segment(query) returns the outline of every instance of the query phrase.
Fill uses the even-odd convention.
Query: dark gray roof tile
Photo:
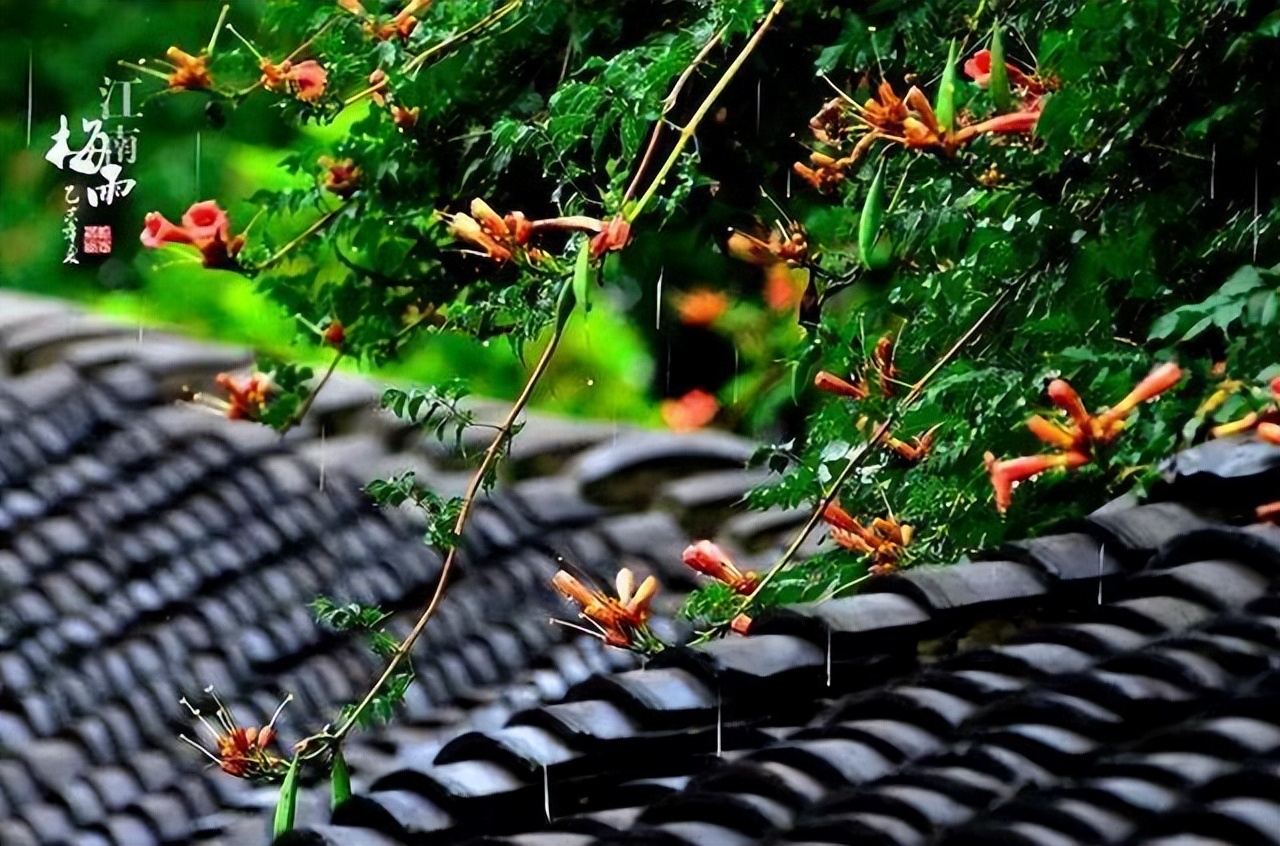
[[[1264,594],[1268,586],[1269,578],[1248,565],[1228,560],[1203,560],[1179,565],[1166,570],[1153,571],[1129,582],[1123,590],[1122,596],[1161,595],[1179,597],[1219,610],[1243,607],[1250,601]]]
[[[748,442],[723,432],[708,430],[675,436],[669,433],[647,432],[628,432],[610,442],[601,444],[580,455],[574,462],[574,475],[583,483],[590,499],[605,494],[605,487],[609,488],[607,499],[614,501],[636,499],[646,503],[656,490],[658,481],[670,477],[672,468],[679,467],[681,476],[697,468],[714,469],[744,466],[753,449]]]
[[[580,748],[579,744],[590,744],[605,741],[636,736],[640,729],[635,722],[616,706],[602,700],[589,700],[552,705],[519,713],[512,717],[510,725],[527,725],[541,727],[563,739],[576,749]]]
[[[1210,806],[1215,813],[1240,822],[1250,827],[1264,840],[1272,844],[1280,844],[1280,801],[1273,795],[1269,800],[1255,797],[1244,797],[1232,799],[1225,799],[1214,803]]]
[[[383,790],[357,794],[334,810],[332,821],[333,826],[371,829],[397,842],[402,843],[451,828],[454,822],[453,818],[427,798],[408,790]]]
[[[825,653],[809,641],[783,635],[762,635],[750,638],[728,638],[711,642],[695,649],[700,654],[706,657],[717,676],[747,676],[761,679],[778,677],[820,668],[825,662]]]
[[[42,843],[61,843],[70,839],[75,826],[65,810],[50,803],[40,802],[24,805],[19,812],[19,818],[27,823]],[[144,839],[138,841],[138,846],[148,846],[152,841]]]
[[[1138,507],[1090,515],[1088,522],[1092,530],[1100,533],[1104,541],[1118,544],[1126,553],[1149,556],[1166,543],[1179,535],[1209,526],[1211,522],[1186,506],[1171,502],[1159,502]]]
[[[402,846],[403,841],[397,840],[379,832],[363,826],[314,825],[303,828],[294,829],[275,841],[275,846]]]
[[[643,722],[671,723],[673,719],[680,721],[688,720],[691,714],[701,712],[702,717],[716,708],[717,698],[715,693],[687,671],[676,668],[656,668],[626,672],[605,676],[594,676],[576,686],[568,694],[568,700],[605,699],[618,705]]]
[[[754,634],[780,633],[807,636],[812,640],[821,641],[829,630],[842,655],[857,652],[879,653],[907,649],[914,653],[916,636],[920,625],[931,621],[931,614],[915,599],[899,593],[869,593],[821,602],[790,605],[776,611],[763,614],[751,627]]]
[[[881,776],[892,770],[894,763],[869,745],[852,740],[836,738],[820,738],[783,743],[752,753],[750,760],[758,762],[772,761],[787,765],[830,787],[836,787],[862,783]]]
[[[490,760],[513,772],[523,769],[530,773],[544,766],[550,767],[573,759],[578,755],[572,748],[546,730],[531,725],[516,725],[490,732],[468,732],[452,740],[441,749],[435,758],[436,764],[446,764],[469,760]]]
[[[1178,453],[1165,462],[1161,469],[1167,484],[1162,496],[1192,503],[1201,503],[1214,508],[1223,508],[1233,503],[1242,510],[1249,510],[1256,505],[1274,498],[1275,491],[1280,488],[1280,448],[1247,435],[1212,440]]]
[[[753,846],[753,839],[749,836],[718,825],[701,822],[673,822],[654,828],[638,829],[629,833],[624,842],[636,846],[707,846],[714,844],[718,846]]]
[[[920,757],[941,748],[942,742],[938,736],[910,722],[882,718],[872,719],[850,720],[821,727],[803,730],[794,735],[795,740],[817,737],[836,737],[858,741],[873,747],[886,757],[899,763]]]

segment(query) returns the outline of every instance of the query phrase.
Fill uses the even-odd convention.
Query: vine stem
[[[295,248],[303,241],[324,227],[347,206],[343,205],[328,212],[283,246],[262,263],[253,268],[257,271],[265,270],[280,260]]]
[[[344,358],[345,352],[339,350],[334,357],[323,375],[313,390],[309,392],[307,398],[304,402],[279,431],[282,436],[303,421],[314,403],[319,393],[331,378],[336,370],[339,363]]]
[[[662,112],[654,126],[646,149],[634,175],[624,194],[621,205],[624,207],[634,194],[656,150],[658,141],[665,123],[665,115],[674,107],[677,97],[696,68],[703,62],[723,36],[728,26],[718,29],[681,74],[663,102]]]
[[[855,470],[875,446],[881,442],[897,418],[919,399],[928,383],[968,344],[1008,297],[1013,288],[1006,288],[986,310],[913,386],[908,393],[876,428],[870,438],[850,457],[806,523],[779,559],[761,580],[753,592],[744,599],[735,613],[743,613],[766,587],[791,561],[800,547],[821,521],[825,510],[838,498],[840,490]]]
[[[407,75],[413,73],[434,55],[447,49],[495,23],[520,6],[524,0],[512,0],[505,5],[485,16],[471,26],[459,33],[446,39],[415,57],[403,67],[403,73]]]
[[[454,565],[463,530],[484,485],[484,480],[499,458],[503,445],[510,437],[516,421],[529,402],[541,378],[545,373],[563,334],[564,322],[557,322],[550,339],[520,393],[487,449],[479,466],[468,484],[454,528],[455,542],[447,553],[433,594],[411,630],[392,655],[385,669],[363,698],[338,729],[327,738],[333,746],[341,742],[408,655],[435,612],[444,595],[450,573]]]
[[[682,127],[676,144],[640,199],[625,217],[628,223],[633,222],[653,199],[673,167],[694,135],[700,123],[754,50],[773,21],[785,5],[788,0],[776,0],[775,4],[766,15],[750,39],[704,99],[688,122]]]

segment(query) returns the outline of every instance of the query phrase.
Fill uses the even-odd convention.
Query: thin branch
[[[1007,287],[991,305],[932,367],[913,386],[911,390],[876,428],[869,439],[850,457],[804,526],[777,562],[761,580],[752,593],[743,600],[736,613],[744,613],[761,592],[790,562],[800,547],[821,521],[825,510],[838,498],[840,489],[875,446],[882,441],[897,418],[919,399],[928,383],[967,345],[1007,298],[1013,289]]]
[[[397,648],[383,672],[342,724],[328,737],[331,744],[340,743],[356,724],[360,716],[368,707],[407,657],[443,598],[451,570],[455,562],[463,531],[488,474],[495,465],[506,441],[510,438],[517,419],[524,410],[546,370],[561,339],[564,326],[557,322],[548,344],[528,378],[522,390],[486,451],[480,464],[468,485],[454,527],[455,542],[446,555],[434,592],[414,626]]]
[[[626,217],[627,222],[633,222],[653,199],[673,167],[694,135],[700,123],[754,50],[773,21],[785,5],[786,0],[777,0],[742,50],[730,65],[681,131],[677,142],[644,194]]]
[[[681,90],[696,68],[703,62],[723,36],[727,28],[727,25],[714,33],[712,37],[703,47],[681,74],[663,102],[662,114],[655,123],[645,152],[630,183],[625,192],[622,201],[624,207],[634,194],[644,173],[647,169],[654,153],[665,122],[663,118],[673,107]]]
[[[295,248],[303,241],[324,227],[347,206],[343,205],[325,214],[269,257],[266,261],[256,266],[254,270],[261,271],[275,264]]]
[[[300,423],[306,416],[313,405],[319,393],[323,389],[334,373],[339,363],[346,353],[338,351],[324,374],[313,390],[309,392],[307,399],[280,429],[279,433],[283,435]]]
[[[323,34],[338,20],[338,16],[332,16],[313,34],[288,55],[282,62],[290,62],[301,53]]]
[[[492,25],[522,4],[522,0],[512,0],[507,4],[482,18],[470,27],[424,51],[406,64],[403,70],[405,75],[412,74],[429,59],[436,54],[442,52],[478,32]]]
[[[593,235],[603,231],[605,224],[600,219],[581,215],[576,215],[530,221],[531,232],[548,231],[562,231],[587,233]]]

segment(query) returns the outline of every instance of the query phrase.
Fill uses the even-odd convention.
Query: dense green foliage
[[[749,497],[753,507],[806,505],[820,500],[852,454],[861,464],[838,498],[864,522],[885,515],[916,529],[904,561],[942,562],[1094,507],[1113,491],[1150,480],[1156,460],[1205,432],[1194,411],[1226,375],[1244,382],[1215,420],[1266,399],[1280,304],[1275,284],[1276,166],[1263,141],[1275,129],[1278,14],[1259,1],[975,3],[952,0],[835,10],[819,3],[792,0],[732,80],[720,75],[770,6],[764,2],[576,3],[458,1],[415,6],[407,32],[401,3],[271,5],[254,44],[224,43],[211,63],[210,108],[234,122],[240,107],[265,96],[290,122],[328,126],[300,139],[282,165],[291,178],[252,196],[258,211],[237,268],[308,326],[342,325],[341,353],[374,365],[394,358],[423,333],[507,338],[519,353],[545,331],[576,254],[614,302],[631,303],[636,325],[662,309],[661,281],[720,279],[733,306],[700,322],[704,334],[725,336],[735,357],[730,374],[691,376],[720,395],[722,420],[787,438],[759,455],[780,477]],[[1092,411],[1113,404],[1158,362],[1179,359],[1188,375],[1078,472],[1039,477],[1002,516],[993,506],[983,455],[1012,456],[1043,451],[1022,424],[1036,410],[1052,416],[1042,390],[1053,377],[1071,381]],[[832,118],[832,89],[866,101],[884,82],[901,94],[914,84],[934,103],[936,138],[854,146],[858,106]],[[749,291],[767,261],[736,262],[725,244],[728,229],[800,233],[786,278],[805,288],[798,315]],[[789,570],[768,586],[765,601],[830,595],[862,577],[863,557],[840,549]],[[473,197],[532,221],[590,218],[596,228],[550,226],[497,246],[461,232]],[[392,410],[452,438],[468,423],[455,388],[388,395]],[[299,46],[328,69],[321,97],[254,87],[263,58],[275,63]],[[660,185],[649,182],[679,136],[670,129],[646,151],[653,126],[682,126],[717,79],[727,81]],[[458,504],[429,500],[413,479],[400,478],[370,488],[382,501],[416,500],[441,517],[440,541]],[[870,395],[853,401],[812,391],[818,370],[867,379]],[[862,447],[883,420],[899,443],[933,432],[922,458]],[[633,222],[632,242],[586,253],[586,239],[619,214]],[[812,187],[795,176],[803,145],[841,162]],[[1017,131],[961,137],[965,128],[1021,108],[1031,123]],[[917,383],[993,304],[993,316],[941,371]],[[967,64],[986,46],[1009,59],[978,85]],[[696,606],[715,618],[738,606],[707,595]],[[891,363],[867,378],[878,345],[892,343]],[[581,264],[575,286],[580,309],[595,289]],[[802,428],[774,423],[788,407],[809,412]],[[278,400],[305,409],[303,388]]]

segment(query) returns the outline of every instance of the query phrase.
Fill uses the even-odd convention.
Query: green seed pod
[[[335,809],[351,797],[351,788],[350,773],[340,747],[335,752],[332,764],[330,779],[331,787],[331,809]]]
[[[991,64],[989,81],[988,85],[992,100],[998,111],[1003,112],[1013,111],[1013,100],[1002,38],[1002,27],[997,23],[993,29],[990,51]]]
[[[273,823],[273,838],[278,838],[293,828],[295,817],[298,789],[299,758],[295,755],[291,762],[281,786]]]
[[[956,110],[955,105],[957,81],[958,44],[953,40],[950,45],[947,62],[942,78],[937,97],[935,108],[935,114],[939,124],[945,133],[954,133],[955,116]]]
[[[877,248],[877,243],[880,239],[880,233],[886,209],[885,184],[885,173],[888,161],[882,161],[865,199],[859,223],[858,241],[860,258],[867,269],[877,269],[887,263],[886,250]]]
[[[577,301],[581,304],[584,310],[589,309],[589,299],[591,275],[590,257],[590,239],[584,239],[576,259],[573,277],[573,291]]]

